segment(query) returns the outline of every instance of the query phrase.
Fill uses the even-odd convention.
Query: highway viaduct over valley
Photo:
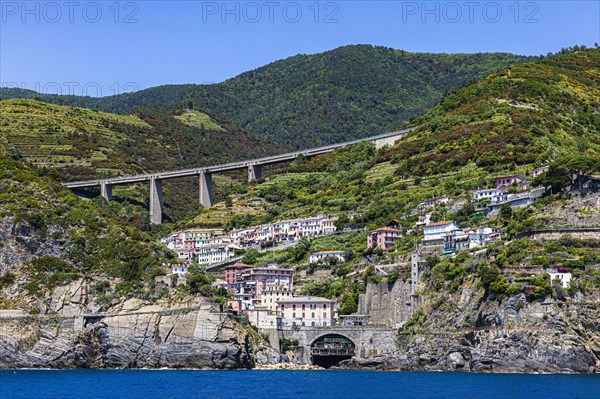
[[[112,198],[112,190],[114,186],[146,182],[150,182],[150,203],[149,210],[151,223],[159,225],[162,221],[162,180],[194,176],[199,177],[199,194],[200,204],[204,207],[212,207],[212,175],[216,173],[247,169],[249,182],[261,178],[262,167],[270,165],[293,161],[299,156],[310,157],[331,152],[337,149],[351,146],[363,142],[373,142],[377,148],[393,144],[403,136],[415,128],[411,128],[380,135],[321,147],[255,159],[183,170],[171,171],[103,179],[89,180],[85,181],[63,182],[63,186],[73,189],[99,187],[102,196],[109,202]]]

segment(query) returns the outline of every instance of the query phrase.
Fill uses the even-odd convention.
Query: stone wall
[[[369,323],[376,325],[384,325],[390,327],[396,327],[400,324],[408,319],[412,310],[411,303],[411,285],[409,280],[405,281],[398,279],[392,287],[386,283],[369,283],[366,289],[366,293],[359,296],[358,310],[357,313],[361,314],[370,315]]]

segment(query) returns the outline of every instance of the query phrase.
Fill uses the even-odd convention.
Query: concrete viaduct
[[[109,202],[112,198],[112,190],[114,186],[144,182],[150,182],[150,222],[159,225],[162,221],[162,180],[194,176],[199,176],[199,192],[200,204],[204,207],[212,207],[212,175],[215,173],[246,169],[248,169],[248,182],[261,178],[261,171],[264,166],[293,161],[300,155],[310,157],[331,152],[337,149],[354,145],[366,141],[373,142],[377,148],[393,144],[403,136],[415,128],[411,128],[380,135],[311,149],[249,160],[183,170],[162,172],[105,179],[69,182],[61,183],[66,187],[73,189],[81,188],[100,187],[101,195]]]

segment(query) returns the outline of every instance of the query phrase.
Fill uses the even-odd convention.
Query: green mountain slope
[[[423,229],[415,225],[421,216],[431,212],[431,221],[454,220],[464,229],[487,226],[499,229],[503,239],[476,254],[463,250],[452,256],[430,256],[423,275],[421,297],[427,305],[407,322],[405,331],[422,328],[440,332],[453,323],[446,321],[435,327],[430,315],[442,305],[457,304],[462,290],[477,290],[482,300],[474,309],[499,303],[520,294],[524,302],[546,297],[565,298],[567,294],[552,284],[540,267],[571,267],[575,281],[569,288],[570,296],[578,292],[595,297],[600,286],[598,270],[593,267],[600,259],[597,239],[577,239],[567,236],[549,240],[517,239],[519,233],[537,229],[570,228],[598,228],[598,193],[550,195],[520,209],[505,209],[489,216],[476,212],[468,191],[495,187],[495,177],[507,174],[523,173],[531,183],[533,167],[548,163],[552,168],[568,170],[580,159],[585,159],[587,172],[600,173],[598,109],[600,102],[599,49],[561,53],[546,59],[505,69],[448,96],[438,105],[415,121],[423,125],[392,147],[378,150],[368,142],[307,160],[300,159],[257,184],[239,188],[229,205],[222,203],[211,209],[204,209],[187,225],[191,226],[212,225],[217,219],[226,229],[322,213],[337,214],[337,228],[355,227],[356,231],[302,241],[295,247],[279,251],[247,251],[242,262],[260,266],[275,263],[303,271],[295,285],[304,294],[334,298],[340,302],[340,315],[357,312],[358,296],[366,291],[369,283],[383,283],[384,289],[397,281],[405,283],[411,278],[408,270],[397,270],[386,275],[378,271],[377,264],[393,264],[409,261],[411,251],[422,241]],[[372,229],[388,224],[393,218],[406,235],[388,251],[368,249],[366,233],[362,228]],[[343,250],[348,259],[331,265],[306,264],[312,251]],[[428,209],[418,208],[423,199],[450,196],[452,204]],[[493,163],[480,161],[486,152],[499,158]],[[539,269],[541,274],[532,278],[531,269]],[[474,319],[463,324],[468,328],[475,326]],[[524,286],[533,291],[525,297]]]
[[[580,154],[600,158],[600,48],[583,51],[559,54],[535,63],[516,65],[493,74],[475,84],[448,95],[438,105],[413,122],[421,125],[410,137],[385,154],[386,158],[397,164],[399,173],[420,176],[440,173],[473,163],[488,170],[499,170],[511,165],[543,164],[563,155]]]
[[[191,167],[265,155],[283,150],[234,126],[217,121],[198,111],[187,111],[176,114],[156,110],[137,115],[118,115],[88,110],[83,108],[53,105],[30,100],[0,100],[0,143],[12,155],[36,166],[58,169],[64,179],[72,180]]]
[[[581,156],[595,162],[590,171],[599,169],[600,151],[600,48],[556,55],[540,61],[506,68],[448,96],[437,106],[414,122],[422,125],[391,148],[378,151],[370,144],[363,144],[305,161],[298,161],[258,185],[238,190],[236,204],[249,205],[252,198],[260,197],[266,200],[253,214],[237,214],[232,210],[225,218],[221,208],[203,210],[190,224],[208,224],[220,218],[227,228],[274,219],[328,213],[361,213],[355,221],[375,227],[397,217],[408,229],[416,222],[416,215],[413,211],[419,202],[431,197],[444,196],[466,199],[467,190],[494,186],[494,175],[521,173],[530,177],[534,167],[552,162],[559,164],[566,156]],[[454,212],[444,216],[456,217],[458,213]]]
[[[0,89],[0,99],[21,96],[49,101],[58,101],[120,113],[130,113],[140,108],[164,107],[168,109],[180,109],[192,103],[199,109],[220,117],[290,149],[306,148],[372,135],[392,130],[401,122],[426,110],[438,101],[444,93],[465,85],[473,79],[485,76],[503,67],[526,61],[530,58],[503,53],[479,54],[442,54],[410,53],[394,49],[364,45],[352,45],[314,55],[299,55],[275,62],[218,84],[208,85],[166,85],[132,93],[98,99],[46,96],[16,89]]]

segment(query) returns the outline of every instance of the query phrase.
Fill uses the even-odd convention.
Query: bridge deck
[[[337,149],[368,141],[374,142],[376,141],[403,135],[415,129],[416,128],[411,128],[384,134],[321,147],[282,154],[249,160],[182,170],[161,172],[131,176],[126,176],[107,179],[99,179],[83,181],[66,182],[62,184],[69,188],[82,188],[99,186],[103,184],[113,185],[146,182],[152,179],[168,179],[199,175],[202,173],[209,173],[230,171],[242,169],[254,165],[262,166],[280,163],[296,159],[299,155],[308,156],[314,156],[330,152]]]

